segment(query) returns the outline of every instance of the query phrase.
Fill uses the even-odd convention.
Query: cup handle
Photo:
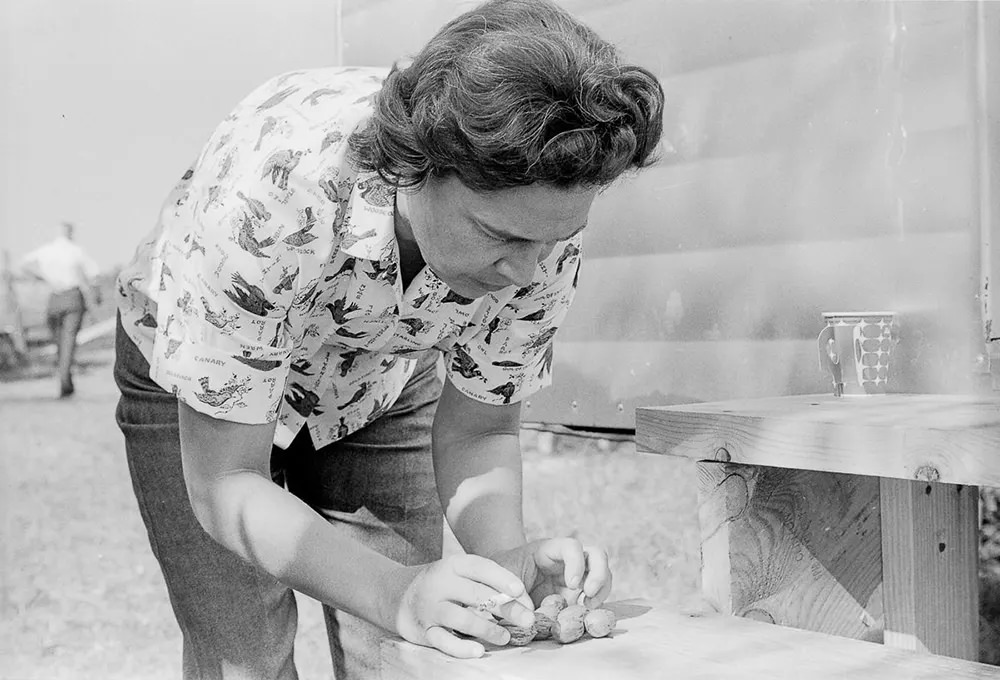
[[[820,333],[818,337],[819,361],[821,370],[827,371],[831,374],[834,384],[838,385],[843,382],[840,362],[840,358],[836,351],[836,345],[834,337],[834,328],[831,326],[826,326]]]

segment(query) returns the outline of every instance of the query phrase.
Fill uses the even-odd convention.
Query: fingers
[[[583,585],[583,591],[584,597],[583,604],[591,608],[600,606],[610,594],[613,579],[607,554],[603,549],[589,546],[583,548],[587,564],[586,575]]]
[[[464,556],[438,561],[421,569],[404,594],[397,617],[397,628],[401,636],[412,642],[433,647],[447,654],[462,658],[474,658],[484,654],[483,644],[477,640],[501,646],[509,642],[509,634],[487,611],[478,611],[477,604],[484,601],[501,601],[509,603],[515,608],[512,620],[519,625],[531,625],[534,620],[532,611],[527,610],[513,596],[497,591],[501,588],[524,595],[524,586],[513,574],[485,558],[473,556]]]
[[[487,619],[479,615],[473,610],[452,604],[447,604],[442,606],[439,617],[440,624],[445,628],[500,646],[505,645],[509,640],[509,633],[492,618]]]
[[[482,584],[466,579],[455,584],[454,594],[449,602],[440,602],[434,615],[435,624],[427,629],[424,636],[427,644],[457,658],[477,658],[486,651],[480,642],[459,638],[455,632],[498,646],[507,645],[511,635],[489,613],[474,607],[461,606],[462,604],[473,605],[485,599],[497,599],[497,591]],[[505,605],[515,605],[520,609],[515,611],[512,620],[519,625],[531,625],[534,621],[533,613],[525,608],[516,600],[509,600]],[[520,614],[528,614],[528,620],[524,623],[516,620],[525,618]]]
[[[477,658],[483,655],[485,650],[482,644],[473,640],[464,640],[457,637],[440,626],[434,626],[427,629],[424,636],[427,645],[436,648],[444,653],[457,658]]]
[[[457,602],[484,610],[499,618],[508,620],[520,626],[531,626],[534,622],[533,606],[523,584],[515,575],[492,560],[469,554],[465,559],[456,562],[454,569],[456,574],[464,579],[456,588],[453,599]]]
[[[464,555],[444,562],[439,585],[435,587],[437,604],[425,610],[427,631],[439,626],[450,639],[437,632],[432,635],[424,633],[429,644],[432,638],[446,646],[441,650],[451,654],[453,650],[462,655],[477,655],[482,653],[482,646],[476,647],[457,643],[466,642],[452,635],[453,631],[499,645],[505,645],[509,639],[508,632],[496,623],[495,616],[524,627],[534,624],[534,612],[523,584],[515,575],[492,560],[474,555]],[[528,606],[518,599],[528,600]]]
[[[580,589],[587,567],[585,553],[582,545],[577,539],[569,538],[558,538],[541,542],[538,547],[536,555],[536,563],[540,570],[547,574],[555,574],[562,573],[565,586],[570,589]]]
[[[521,604],[525,609],[526,611],[531,612],[532,622],[534,624],[534,616],[533,612],[535,608],[534,604],[532,600],[531,595],[526,592],[517,598],[517,602]],[[530,625],[529,623],[524,625]]]
[[[569,602],[579,602],[590,607],[598,606],[606,600],[610,593],[612,582],[612,577],[607,554],[603,549],[591,546],[584,547],[578,540],[571,538],[561,538],[542,542],[538,547],[536,562],[544,573],[557,575],[561,570],[565,587],[562,593]]]
[[[534,622],[533,606],[529,594],[523,593],[518,599],[498,592],[487,586],[470,581],[465,581],[460,584],[456,585],[454,601],[467,605],[474,611],[482,616],[490,618],[494,616],[500,619],[507,620],[519,626],[531,626]]]
[[[493,613],[501,619],[506,620],[519,626],[526,627],[533,625],[535,621],[534,610],[534,606],[529,595],[525,593],[518,598],[500,606]]]
[[[510,633],[491,618],[485,618],[474,610],[451,604],[443,606],[439,618],[441,624],[428,628],[424,636],[427,644],[445,653],[458,658],[476,658],[483,655],[485,648],[481,643],[475,640],[462,639],[451,631],[455,631],[497,646],[505,646],[510,640]]]
[[[508,595],[515,598],[525,592],[524,585],[517,576],[492,560],[476,555],[465,555],[453,561],[453,569],[455,574],[487,586],[498,592]]]

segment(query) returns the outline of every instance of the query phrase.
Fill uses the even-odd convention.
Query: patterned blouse
[[[333,442],[375,420],[392,406],[416,366],[411,353],[437,347],[444,355],[445,372],[457,389],[474,399],[491,404],[517,403],[551,382],[552,340],[572,301],[580,262],[580,235],[558,245],[537,268],[534,281],[522,289],[512,286],[473,300],[454,293],[425,266],[404,290],[393,220],[395,191],[375,174],[358,171],[348,159],[346,139],[371,113],[371,101],[386,73],[382,69],[336,68],[289,73],[271,80],[249,95],[216,129],[193,166],[183,176],[165,201],[156,228],[139,246],[132,262],[119,274],[118,291],[123,327],[150,363],[150,378],[194,409],[215,418],[252,425],[278,420],[274,443],[285,448],[305,423],[317,448]]]

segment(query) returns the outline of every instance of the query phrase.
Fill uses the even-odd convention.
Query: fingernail
[[[513,597],[517,597],[521,595],[524,591],[524,587],[522,583],[518,582],[513,582],[507,585],[507,593]]]

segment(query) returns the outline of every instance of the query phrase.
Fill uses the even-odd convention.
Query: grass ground
[[[7,680],[174,680],[180,676],[180,640],[159,571],[151,555],[130,487],[121,438],[113,417],[117,394],[110,372],[111,351],[97,343],[81,353],[76,395],[70,400],[54,400],[56,385],[43,371],[25,372],[17,379],[0,382],[0,650],[0,678]],[[695,599],[698,558],[694,477],[682,462],[635,452],[631,444],[557,436],[551,446],[539,446],[538,432],[525,431],[525,514],[530,536],[576,534],[585,541],[603,545],[610,551],[615,577],[614,598],[640,597],[682,605]],[[300,630],[296,653],[303,680],[332,678],[319,604],[300,599]]]

